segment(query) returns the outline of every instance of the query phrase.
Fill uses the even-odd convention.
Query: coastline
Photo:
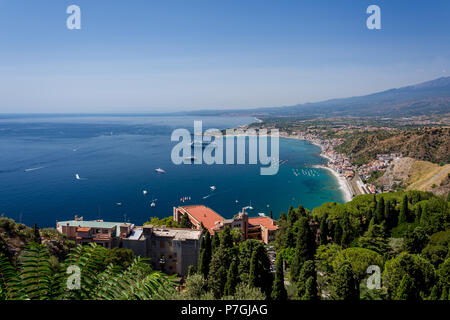
[[[333,160],[327,156],[327,155],[323,153],[323,146],[315,142],[304,139],[300,139],[297,137],[287,136],[283,136],[283,138],[308,141],[308,142],[321,148],[321,151],[320,156],[326,159],[327,159],[327,165],[315,165],[312,167],[319,168],[329,170],[332,174],[337,180],[339,185],[339,188],[343,194],[344,200],[345,203],[351,201],[353,198],[353,191],[347,179],[339,174],[339,173],[332,168],[328,166],[329,161]]]

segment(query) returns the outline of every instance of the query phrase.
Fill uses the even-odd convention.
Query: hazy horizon
[[[205,110],[225,110],[284,106],[364,95],[423,82],[450,75],[450,22],[447,16],[450,6],[448,1],[421,2],[417,1],[376,1],[381,9],[382,30],[367,30],[366,25],[368,1],[318,1],[314,2],[286,1],[282,3],[271,1],[197,1],[188,3],[183,1],[162,2],[134,1],[132,5],[124,1],[41,1],[36,4],[18,0],[0,3],[0,114],[38,113],[57,114],[135,113],[151,114]],[[66,8],[73,3],[81,7],[81,30],[67,30],[66,25]]]

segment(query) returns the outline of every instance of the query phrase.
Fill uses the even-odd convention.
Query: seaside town
[[[371,177],[374,172],[384,172],[389,166],[393,160],[403,157],[401,153],[382,154],[378,154],[375,160],[370,161],[369,163],[358,166],[354,165],[348,157],[335,151],[335,147],[345,142],[342,138],[324,139],[313,133],[305,132],[280,132],[280,137],[296,139],[308,141],[322,148],[321,156],[327,159],[328,163],[327,167],[333,172],[340,182],[341,186],[344,190],[344,192],[351,195],[350,199],[356,195],[365,194],[372,194],[392,191],[392,186],[381,190],[367,181]]]

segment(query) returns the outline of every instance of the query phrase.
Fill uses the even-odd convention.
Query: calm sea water
[[[255,209],[248,211],[251,216],[261,212],[268,214],[272,210],[275,217],[292,206],[302,205],[310,209],[328,201],[343,202],[343,197],[336,179],[326,170],[310,168],[306,165],[322,164],[326,161],[319,156],[320,148],[307,142],[287,139],[280,139],[280,159],[286,160],[276,176],[260,176],[260,165],[174,165],[170,158],[171,150],[176,143],[170,141],[170,135],[175,128],[185,128],[193,132],[193,120],[203,120],[203,128],[229,128],[252,122],[254,118],[242,117],[187,117],[103,116],[0,116],[0,213],[29,225],[36,222],[41,227],[55,226],[56,220],[70,220],[76,214],[87,219],[103,219],[107,221],[129,221],[140,225],[152,216],[163,217],[171,215],[173,206],[192,204],[203,204],[209,206],[225,217],[231,217],[243,207],[250,205]],[[154,168],[163,168],[167,173],[158,175]],[[190,201],[180,202],[181,197],[191,197]],[[149,206],[155,198],[156,207]],[[82,180],[74,179],[77,172]],[[216,190],[211,192],[211,185],[216,186]],[[149,192],[143,196],[143,189]]]

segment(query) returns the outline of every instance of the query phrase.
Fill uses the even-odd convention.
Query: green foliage
[[[328,217],[326,214],[322,219],[320,223],[320,244],[322,245],[326,245],[328,242],[329,229],[328,224]]]
[[[335,271],[341,268],[343,264],[348,263],[351,265],[353,273],[358,281],[358,282],[362,280],[367,274],[366,272],[368,267],[371,265],[378,265],[382,270],[383,266],[383,259],[381,255],[374,251],[362,248],[348,248],[339,252],[336,256],[333,262],[333,267]]]
[[[170,216],[162,219],[160,219],[157,217],[151,217],[151,220],[144,223],[144,225],[149,225],[160,226],[165,226],[171,228],[173,228],[182,227],[174,221],[172,216]]]
[[[427,234],[423,228],[419,226],[420,227],[417,227],[413,230],[409,229],[406,233],[404,237],[403,249],[408,252],[410,253],[417,254],[421,252],[427,243],[429,238]]]
[[[39,227],[38,229],[37,224],[34,224],[33,229],[33,242],[38,243],[36,244],[41,244],[42,240],[41,242],[41,236],[39,231]]]
[[[236,287],[236,292],[234,296],[230,296],[224,297],[224,299],[229,300],[264,300],[266,299],[266,295],[262,292],[260,288],[256,288],[242,282],[240,282]]]
[[[283,259],[281,255],[278,255],[276,259],[276,269],[271,296],[272,300],[278,301],[282,301],[287,300],[287,293],[286,289],[284,285]]]
[[[389,298],[394,299],[399,296],[398,289],[406,273],[411,278],[418,293],[423,298],[429,296],[431,289],[435,283],[436,279],[435,272],[433,265],[425,259],[417,255],[409,254],[404,252],[397,257],[390,260],[385,263],[385,268],[383,274],[383,283],[388,289]],[[406,279],[404,284],[406,289],[410,281]]]
[[[317,293],[317,273],[314,262],[313,260],[308,260],[303,264],[297,283],[297,297],[302,300],[314,300],[318,298]]]
[[[186,214],[182,215],[182,216],[180,220],[180,227],[183,228],[191,228],[192,226],[192,225],[189,218],[187,214]]]
[[[314,235],[310,229],[308,219],[305,217],[301,217],[296,223],[298,226],[298,230],[296,242],[296,246],[294,258],[291,264],[290,269],[291,280],[294,282],[297,282],[303,263],[314,258],[315,250],[315,239]]]
[[[130,249],[118,248],[116,247],[111,249],[107,249],[106,253],[105,254],[105,262],[103,262],[107,265],[111,264],[119,266],[123,268],[124,269],[128,268],[134,260],[135,256],[132,250]]]
[[[330,274],[334,272],[333,263],[336,257],[342,249],[342,247],[336,244],[329,244],[325,245],[322,245],[318,247],[315,255],[315,259],[318,260],[318,269],[323,272],[326,273]]]
[[[441,231],[433,234],[430,238],[428,243],[422,252],[422,256],[428,260],[436,267],[442,263],[445,259],[445,258],[449,256],[450,238],[450,229],[445,231]]]
[[[264,246],[261,242],[254,239],[249,239],[239,244],[239,251],[238,258],[239,262],[238,271],[239,276],[242,282],[249,283],[250,267],[250,263],[253,252],[260,246]]]
[[[400,224],[408,222],[409,215],[408,202],[408,198],[406,194],[405,194],[402,199],[402,204],[400,210],[399,219],[398,223]]]
[[[82,299],[111,299],[115,300],[126,299],[163,299],[170,295],[176,286],[172,279],[158,272],[151,271],[149,264],[140,258],[135,258],[131,264],[125,270],[112,264],[105,265],[106,249],[95,245],[89,246],[79,246],[73,249],[65,263],[61,266],[50,257],[48,250],[45,246],[31,243],[24,250],[19,267],[15,269],[6,258],[0,257],[0,289],[2,299],[37,299],[41,300]],[[65,273],[69,266],[80,268],[81,278],[80,289],[70,290],[67,285],[70,275]]]
[[[233,238],[231,234],[231,228],[228,226],[227,226],[219,233],[220,241],[220,245],[225,248],[232,248],[233,246]]]
[[[402,279],[398,288],[396,289],[395,294],[393,297],[394,300],[420,300],[419,291],[418,293],[414,279],[412,278],[407,274],[405,274]]]
[[[349,262],[345,261],[340,265],[332,279],[331,284],[331,298],[334,300],[359,300],[359,286],[354,274],[352,270],[352,266]]]
[[[235,290],[238,282],[238,264],[236,260],[233,260],[228,271],[227,276],[227,280],[225,285],[224,294],[226,296],[232,296],[235,294]]]
[[[272,288],[273,277],[270,268],[270,262],[268,257],[267,252],[264,246],[257,246],[253,252],[251,257],[250,264],[249,285],[258,289],[259,287],[266,297],[270,297],[271,292]]]
[[[203,277],[207,278],[209,271],[209,267],[212,255],[211,240],[210,234],[207,230],[202,238],[200,247],[199,262],[198,267],[199,271],[203,276]]]
[[[388,241],[385,235],[384,226],[384,222],[380,225],[374,223],[376,218],[372,218],[367,232],[365,232],[363,236],[359,238],[359,245],[363,248],[367,249],[372,250],[382,255],[386,254],[388,251]]]
[[[231,261],[230,249],[225,248],[220,245],[214,252],[211,259],[208,277],[208,289],[212,292],[213,296],[217,299],[221,298],[223,294]]]
[[[197,274],[190,275],[186,278],[185,289],[181,294],[175,294],[172,298],[179,300],[200,300],[204,298],[207,293],[207,281],[201,274],[197,273]]]

